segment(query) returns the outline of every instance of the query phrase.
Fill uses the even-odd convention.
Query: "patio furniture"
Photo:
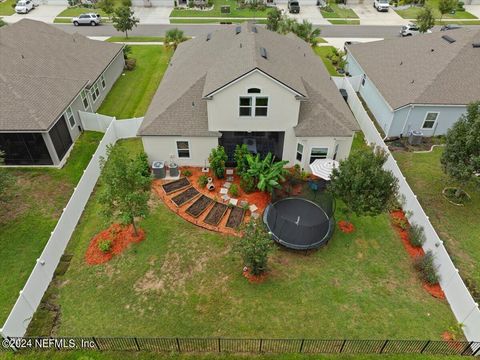
[[[330,180],[330,177],[334,168],[336,168],[339,166],[339,162],[335,160],[331,159],[317,159],[309,165],[313,175],[314,175],[321,178],[326,180]]]

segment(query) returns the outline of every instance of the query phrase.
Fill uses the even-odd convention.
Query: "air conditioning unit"
[[[159,178],[162,179],[166,177],[166,172],[165,165],[164,161],[154,161],[152,164],[152,171],[155,178]]]
[[[419,145],[422,143],[423,133],[420,131],[416,130],[409,132],[408,143],[411,145]]]

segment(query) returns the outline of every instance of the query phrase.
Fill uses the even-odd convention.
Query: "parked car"
[[[34,8],[34,6],[33,1],[29,0],[22,0],[18,1],[15,7],[15,12],[19,14],[25,14],[30,13],[28,12]]]
[[[400,33],[400,35],[404,37],[407,36],[411,36],[420,34],[420,32],[418,26],[415,24],[410,23],[410,24],[402,26]],[[431,33],[431,30],[427,30],[427,33]]]
[[[288,7],[289,13],[297,13],[297,15],[300,11],[300,6],[298,1],[296,0],[289,0],[288,3]]]
[[[389,10],[390,5],[389,4],[389,0],[374,0],[373,7],[378,11],[384,11],[388,12]]]
[[[447,24],[443,26],[442,26],[440,30],[442,31],[453,30],[462,28],[462,26],[455,24]]]
[[[75,26],[82,25],[88,25],[95,26],[100,24],[101,20],[101,18],[99,14],[93,13],[85,13],[87,14],[82,14],[77,17],[72,18],[72,22]]]

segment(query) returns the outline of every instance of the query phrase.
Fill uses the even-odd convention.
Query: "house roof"
[[[397,38],[367,43],[348,45],[348,50],[353,56],[393,110],[409,104],[462,105],[480,99],[480,48],[474,48],[471,44],[480,42],[480,29],[463,28],[446,32],[437,32],[404,38]],[[447,41],[444,36],[450,37],[454,42]]]
[[[245,22],[242,26],[234,26],[213,32],[208,36],[200,36],[179,45],[146,114],[138,135],[221,136],[216,132],[208,131],[207,99],[210,95],[252,71],[258,70],[265,74],[289,89],[302,100],[299,123],[295,130],[298,136],[349,136],[358,126],[350,111],[340,95],[319,57],[315,55],[309,45],[294,35],[284,36],[256,26]],[[332,125],[327,127],[321,125],[327,123]]]
[[[122,49],[122,45],[91,40],[79,34],[69,34],[46,23],[24,19],[16,23],[0,28],[0,131],[47,131],[70,103],[85,86],[90,86],[101,74]]]

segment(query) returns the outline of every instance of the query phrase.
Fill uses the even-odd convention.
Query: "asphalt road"
[[[360,38],[389,38],[399,36],[400,26],[374,26],[350,25],[332,26],[317,26],[322,30],[321,37]],[[160,36],[164,35],[165,31],[171,28],[176,27],[184,31],[187,36],[197,36],[217,30],[223,27],[236,26],[234,25],[214,25],[210,24],[200,25],[182,25],[178,24],[164,25],[140,25],[128,34],[139,36]],[[95,27],[87,26],[75,27],[70,24],[53,24],[69,33],[77,32],[86,36],[109,36],[122,35],[110,25],[103,25]]]

